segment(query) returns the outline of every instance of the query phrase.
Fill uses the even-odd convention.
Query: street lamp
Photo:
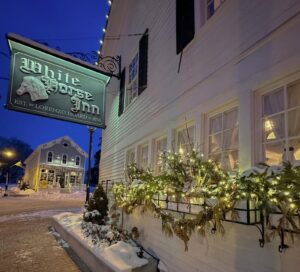
[[[91,163],[92,147],[92,143],[93,133],[95,132],[96,128],[94,127],[88,126],[89,134],[89,146],[88,163],[88,177],[86,191],[86,204],[88,204],[89,200],[90,193],[90,189],[91,173]]]
[[[12,150],[8,149],[6,149],[1,152],[0,153],[2,153],[3,157],[7,157],[5,158],[10,159],[14,157],[15,157],[16,153]],[[8,188],[9,174],[9,166],[7,169],[6,175],[5,192],[3,196],[5,197],[8,196],[7,192]],[[1,164],[2,166],[2,163]]]

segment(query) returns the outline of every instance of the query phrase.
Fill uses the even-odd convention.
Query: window
[[[79,166],[80,164],[80,157],[78,156],[76,156],[75,163],[76,166]]]
[[[129,105],[138,95],[138,54],[136,54],[129,66],[129,74],[128,85],[126,95],[126,105]]]
[[[209,118],[208,123],[208,157],[221,163],[223,168],[229,170],[236,170],[238,167],[238,108],[234,108],[229,110],[222,112]]]
[[[62,164],[67,164],[67,155],[65,154],[63,154],[62,159]]]
[[[124,109],[124,105],[125,89],[126,73],[126,69],[124,68],[121,74],[120,83],[120,88],[119,99],[119,103],[118,116],[119,116],[123,113]]]
[[[63,142],[63,145],[66,149],[68,147],[68,143],[67,142]]]
[[[290,160],[288,161],[300,160],[300,81],[296,81],[265,94],[262,96],[262,115],[260,124],[261,124],[263,133],[262,138],[262,144],[263,158],[266,163],[271,165],[275,164],[279,164],[283,161]]]
[[[206,0],[206,16],[207,20],[213,16],[217,10],[225,1],[226,0]]]
[[[131,164],[135,163],[135,149],[133,148],[129,150],[128,150],[126,154],[126,161],[127,165],[131,165]]]
[[[148,68],[148,28],[142,36],[139,42],[138,52],[135,55],[131,61],[128,67],[128,84],[126,87],[126,94],[124,98],[125,86],[125,68],[121,74],[120,89],[119,112],[119,117],[123,113],[125,104],[125,108],[134,101],[138,95],[139,95],[147,88]]]
[[[154,173],[156,174],[160,174],[163,170],[163,162],[161,156],[162,153],[166,151],[167,151],[167,137],[161,137],[157,139],[155,139],[154,144]]]
[[[139,146],[138,150],[139,156],[138,163],[140,168],[145,169],[147,169],[148,165],[148,144],[144,144],[144,145]]]
[[[47,157],[47,162],[52,163],[53,159],[53,153],[52,152],[48,152]]]
[[[177,54],[178,54],[183,51],[183,50],[187,45],[194,37],[195,31],[194,5],[194,0],[177,0],[176,3],[176,42]]]
[[[177,131],[176,138],[177,141],[176,142],[177,151],[185,153],[187,153],[191,152],[194,147],[194,126],[188,126]]]

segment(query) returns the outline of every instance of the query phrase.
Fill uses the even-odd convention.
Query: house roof
[[[64,141],[68,141],[72,144],[70,145],[75,148],[79,153],[87,158],[88,156],[88,154],[73,140],[68,136],[64,136],[59,138],[58,138],[47,143],[42,144],[37,147],[34,151],[34,152],[29,155],[30,156],[26,158],[25,162],[31,159],[34,155],[38,153],[43,149],[49,148],[55,145],[55,144],[59,144],[63,142]]]

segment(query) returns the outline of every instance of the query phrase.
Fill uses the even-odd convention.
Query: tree
[[[93,196],[89,201],[87,209],[87,211],[89,211],[84,214],[84,220],[88,222],[96,223],[100,225],[104,225],[106,223],[108,214],[108,199],[106,194],[102,186],[98,185],[95,191]]]
[[[15,181],[21,177],[24,173],[23,169],[19,167],[13,167],[13,166],[16,162],[20,161],[24,162],[25,159],[31,154],[33,150],[29,144],[23,141],[16,138],[10,138],[0,137],[0,163],[1,161],[0,170],[0,182],[4,182],[5,180],[5,176],[8,170],[9,170],[11,179]],[[12,157],[8,158],[2,151],[9,150],[13,152],[14,154]]]

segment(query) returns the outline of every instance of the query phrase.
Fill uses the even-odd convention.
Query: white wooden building
[[[23,180],[29,184],[31,188],[36,190],[40,189],[55,188],[77,189],[82,190],[84,186],[85,164],[87,153],[68,136],[62,137],[47,143],[39,145],[29,157],[25,161],[26,168],[25,169],[25,174]]]
[[[122,56],[122,76],[120,81],[113,78],[108,86],[106,100],[106,128],[103,133],[100,173],[100,180],[124,181],[124,167],[134,161],[141,167],[151,166],[155,171],[161,171],[158,157],[159,151],[186,148],[189,140],[208,158],[218,159],[228,170],[244,170],[261,162],[278,164],[285,160],[300,160],[300,0],[295,0],[184,0],[113,0],[101,52],[105,56]],[[141,231],[141,239],[144,246],[151,249],[164,261],[171,272],[194,271],[271,271],[299,271],[300,242],[298,237],[285,254],[278,254],[278,241],[274,241],[263,248],[258,247],[259,232],[255,227],[226,223],[227,232],[224,238],[213,236],[206,239],[195,237],[190,243],[190,250],[185,253],[180,240],[166,238],[161,231],[161,222],[151,216],[135,214],[124,219],[128,226],[136,225]]]

